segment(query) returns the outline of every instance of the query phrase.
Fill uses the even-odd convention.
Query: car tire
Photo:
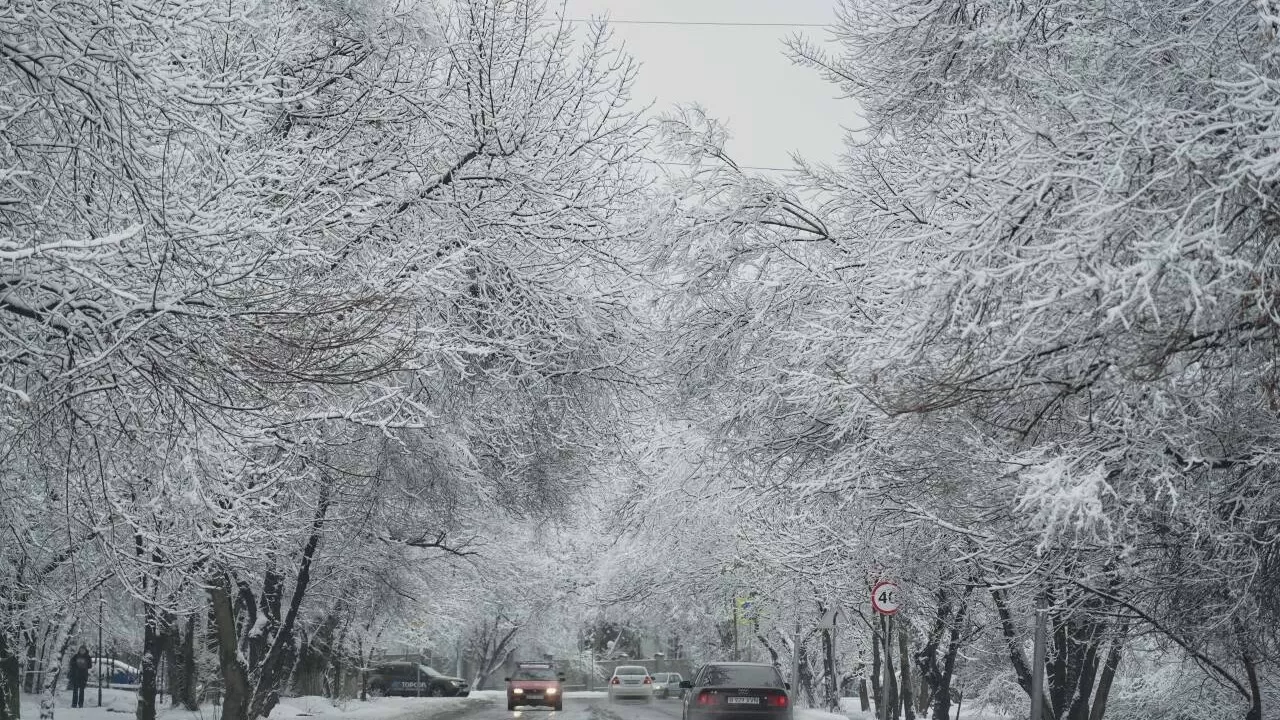
[[[556,702],[553,706],[553,710],[557,711],[561,711],[563,710],[563,706],[562,702]]]
[[[386,697],[387,693],[386,688],[380,684],[376,684],[367,688],[367,695],[371,697]]]
[[[516,709],[516,705],[512,702],[508,702],[507,707],[508,711],[513,711]]]
[[[430,689],[429,694],[432,697],[444,697],[444,691],[441,687],[433,685]]]

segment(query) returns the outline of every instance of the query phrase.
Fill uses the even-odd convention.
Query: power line
[[[682,26],[754,27],[792,27],[825,28],[830,24],[818,23],[776,22],[744,22],[722,21],[684,21],[662,20],[623,20],[603,18],[599,19],[565,18],[564,22],[575,22],[580,23],[602,21],[608,24],[659,25]]]

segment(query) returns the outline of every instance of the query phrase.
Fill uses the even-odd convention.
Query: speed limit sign
[[[880,581],[873,586],[872,593],[872,607],[875,612],[885,615],[895,615],[899,609],[899,586],[893,581]]]

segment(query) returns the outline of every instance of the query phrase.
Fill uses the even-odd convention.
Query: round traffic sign
[[[899,586],[893,581],[880,581],[873,586],[872,593],[872,607],[875,612],[885,615],[895,615],[899,609]]]

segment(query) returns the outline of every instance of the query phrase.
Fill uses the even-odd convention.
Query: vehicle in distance
[[[636,698],[651,702],[653,698],[653,679],[645,667],[634,665],[620,665],[615,669],[608,686],[608,698],[610,702],[623,698]]]
[[[543,662],[519,662],[512,676],[506,678],[507,686],[506,693],[508,710],[514,710],[518,706],[547,706],[559,711],[563,709],[563,685],[564,677],[558,674],[551,663]]]
[[[752,663],[727,663],[710,663],[699,668],[692,680],[680,682],[680,686],[686,690],[682,707],[682,720],[793,720],[789,687],[776,668],[768,664]]]
[[[382,662],[373,666],[368,674],[366,687],[369,694],[376,696],[403,696],[464,697],[469,695],[469,685],[460,678],[448,676],[426,665],[407,661]]]
[[[137,685],[139,677],[139,672],[137,668],[119,660],[103,657],[92,658],[92,664],[89,672],[90,684],[95,683],[100,672],[106,686],[117,685]]]
[[[680,688],[679,684],[683,679],[680,673],[669,672],[667,673],[659,672],[653,674],[653,693],[660,699],[666,699],[673,696],[678,697],[683,697],[683,689]]]

